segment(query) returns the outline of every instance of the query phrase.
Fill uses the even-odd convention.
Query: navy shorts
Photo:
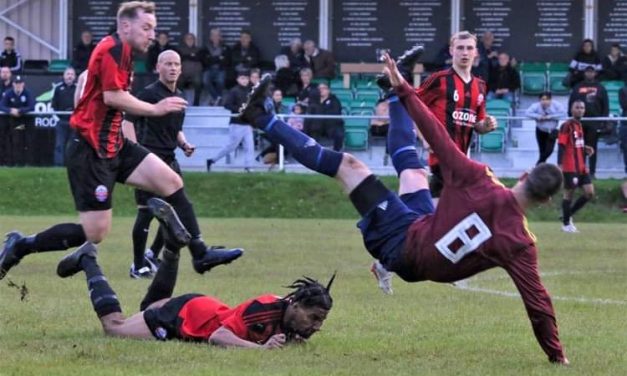
[[[418,219],[434,212],[434,208],[430,191],[427,188],[416,192],[399,196],[391,192],[374,208],[358,222],[357,227],[361,230],[365,247],[372,256],[380,261],[387,270],[399,272],[401,267],[401,257],[409,226]]]

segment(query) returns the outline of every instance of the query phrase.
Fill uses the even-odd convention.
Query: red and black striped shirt
[[[561,167],[563,172],[569,173],[584,174],[588,173],[588,170],[585,164],[584,153],[584,148],[585,144],[582,125],[579,121],[572,119],[562,124],[558,137],[558,144],[563,148],[563,152],[560,153],[561,159],[557,162]]]
[[[100,158],[112,158],[116,156],[123,144],[123,138],[121,126],[123,115],[121,111],[115,108],[108,106],[104,103],[104,91],[128,91],[132,72],[132,49],[127,43],[123,43],[116,34],[103,38],[95,48],[89,61],[87,78],[83,95],[80,100],[70,120],[71,125],[95,150]]]
[[[421,100],[425,103],[440,122],[444,126],[455,143],[463,153],[467,153],[470,145],[475,124],[485,119],[486,115],[485,105],[486,85],[484,81],[473,75],[468,84],[451,68],[450,68],[433,73],[416,91]],[[437,159],[432,152],[429,157],[429,166],[438,165]]]

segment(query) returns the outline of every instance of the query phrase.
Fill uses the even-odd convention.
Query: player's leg
[[[236,124],[229,124],[229,140],[227,144],[215,155],[211,158],[207,160],[207,169],[210,170],[212,164],[221,159],[228,154],[234,151],[241,142],[243,137],[242,133],[238,130],[240,125]]]
[[[244,156],[244,163],[245,169],[251,169],[254,158],[254,136],[252,127],[247,125],[241,127],[242,137],[242,141]]]
[[[156,302],[171,297],[177,280],[179,261],[179,254],[178,250],[172,250],[166,249],[163,253],[163,260],[140,305],[140,310],[143,311]]]
[[[580,185],[583,189],[583,193],[575,202],[571,208],[570,211],[571,216],[573,216],[581,209],[586,205],[586,203],[594,198],[594,187],[588,175],[580,175]]]
[[[136,219],[132,231],[133,253],[133,263],[130,269],[129,274],[131,278],[151,278],[153,273],[150,265],[148,265],[144,254],[148,237],[150,225],[153,218],[151,211],[147,206],[147,200],[154,195],[143,190],[135,189],[135,200],[138,209]]]
[[[237,249],[226,251],[216,251],[208,248],[202,240],[199,227],[192,204],[186,196],[181,177],[166,164],[163,160],[151,153],[143,155],[147,151],[139,146],[129,144],[124,147],[128,147],[125,164],[128,171],[119,176],[125,183],[155,193],[172,206],[184,228],[188,231],[192,238],[188,245],[193,258],[194,267],[197,272],[202,273],[217,265],[230,262],[241,256],[243,250]],[[169,231],[174,227],[169,227]]]
[[[564,185],[562,205],[562,230],[565,232],[577,232],[576,228],[572,225],[571,216],[571,212],[572,200],[574,191],[577,186],[576,182],[574,181],[575,177],[574,174],[564,173]]]

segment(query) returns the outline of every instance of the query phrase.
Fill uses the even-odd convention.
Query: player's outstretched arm
[[[104,91],[103,96],[104,102],[106,105],[128,113],[133,115],[142,116],[153,116],[151,117],[162,116],[171,112],[181,112],[186,108],[187,103],[184,99],[177,97],[168,97],[163,99],[155,104],[148,103],[138,99],[125,90],[113,90],[111,91]]]
[[[260,348],[270,349],[281,348],[285,343],[286,339],[284,334],[278,334],[271,337],[265,344],[261,345],[243,339],[239,337],[229,329],[221,325],[209,338],[209,342],[213,345],[224,347]]]

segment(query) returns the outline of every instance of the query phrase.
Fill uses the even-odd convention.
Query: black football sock
[[[173,206],[182,223],[193,238],[200,237],[200,232],[196,216],[195,215],[192,203],[190,202],[185,193],[184,188],[181,188],[170,196],[164,197],[164,200]]]
[[[573,205],[570,210],[570,214],[571,216],[573,215],[582,208],[584,207],[589,200],[585,195],[581,195]]]
[[[562,202],[562,217],[563,225],[567,225],[570,223],[571,213],[571,200],[563,199]]]
[[[118,299],[115,293],[108,283],[107,279],[103,274],[94,257],[87,255],[81,257],[80,262],[86,276],[88,288],[90,293],[90,297],[93,307],[99,318],[115,312],[122,312]]]
[[[73,223],[65,223],[55,225],[37,234],[23,238],[17,245],[16,252],[20,257],[35,252],[43,252],[65,250],[82,245],[86,240],[85,234],[81,225]]]
[[[145,266],[144,257],[144,252],[147,240],[149,229],[153,216],[148,208],[139,208],[134,226],[132,231],[134,267],[136,271]]]
[[[158,258],[159,255],[164,245],[163,231],[167,231],[161,227],[160,225],[159,230],[155,236],[155,237],[150,248],[152,250],[154,258]]]
[[[150,285],[146,294],[140,305],[140,310],[143,311],[151,304],[159,300],[171,297],[176,283],[178,271],[179,259],[179,253],[176,251],[171,251],[167,249],[163,253],[162,261],[156,274]]]

